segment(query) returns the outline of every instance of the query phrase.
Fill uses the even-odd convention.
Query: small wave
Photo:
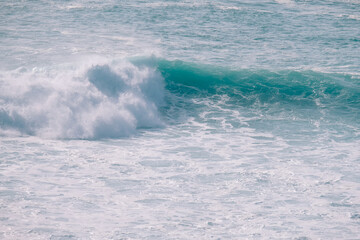
[[[228,10],[243,10],[243,8],[242,7],[232,6],[224,6],[220,5],[219,7],[218,5],[218,8],[225,11]]]
[[[348,15],[348,17],[349,19],[358,20],[360,21],[360,15]]]

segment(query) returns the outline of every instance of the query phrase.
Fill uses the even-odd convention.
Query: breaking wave
[[[34,135],[51,138],[84,138],[88,139],[101,138],[114,138],[132,135],[138,128],[160,127],[163,125],[157,109],[163,104],[164,85],[162,76],[154,69],[144,67],[140,68],[124,61],[120,62],[91,64],[63,69],[56,69],[36,68],[29,70],[22,68],[6,74],[1,74],[0,117],[0,125],[3,132],[15,132],[28,135]]]
[[[282,111],[298,112],[311,118],[318,112],[322,112],[322,117],[337,118],[345,118],[355,123],[360,115],[360,85],[358,77],[344,74],[336,74],[302,71],[235,70],[206,65],[152,58],[143,58],[126,61],[100,61],[70,67],[19,69],[9,72],[2,72],[0,76],[0,126],[2,134],[8,135],[12,133],[53,138],[88,139],[125,137],[136,133],[137,129],[164,127],[167,123],[166,119],[178,117],[179,111],[174,111],[173,106],[190,111],[195,115],[206,110],[206,103],[201,109],[192,104],[199,99],[210,99],[213,105],[218,104],[216,96],[226,96],[226,107],[231,108],[241,107],[260,112],[276,114]]]

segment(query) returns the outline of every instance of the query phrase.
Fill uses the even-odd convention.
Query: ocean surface
[[[250,239],[360,239],[360,0],[355,0],[243,0],[203,0],[105,1],[82,0],[34,1],[0,0],[0,239]]]

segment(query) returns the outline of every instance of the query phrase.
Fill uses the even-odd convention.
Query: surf
[[[127,137],[137,133],[139,129],[160,129],[170,124],[178,124],[190,118],[198,119],[216,106],[224,111],[234,111],[247,116],[254,112],[265,118],[286,115],[310,121],[322,119],[341,119],[348,124],[356,125],[360,110],[360,102],[359,79],[355,76],[348,74],[325,73],[310,71],[283,70],[279,71],[252,69],[233,69],[211,65],[151,57],[140,57],[117,60],[100,60],[68,66],[35,68],[31,69],[22,68],[2,73],[1,86],[3,90],[0,96],[2,104],[0,111],[0,127],[3,134],[34,135],[49,138],[82,139],[116,138]],[[231,123],[237,126],[236,119]],[[201,122],[208,122],[205,118]]]

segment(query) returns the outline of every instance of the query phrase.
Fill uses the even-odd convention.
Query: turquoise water
[[[0,9],[0,238],[7,239],[303,239],[356,239],[360,237],[360,167],[360,1],[294,1],[288,0],[266,1],[85,1],[1,1]]]

